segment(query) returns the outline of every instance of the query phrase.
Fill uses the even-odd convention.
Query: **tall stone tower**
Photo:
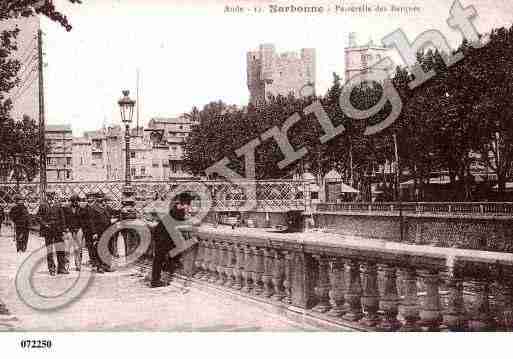
[[[297,97],[308,95],[315,89],[316,75],[316,68],[315,49],[301,49],[300,53],[292,52],[276,53],[274,44],[262,44],[257,51],[251,51],[247,53],[247,83],[250,94],[250,103],[257,105],[263,103],[269,95],[281,95],[285,96],[292,94]]]
[[[386,74],[393,69],[380,62],[390,54],[390,49],[378,46],[373,43],[371,39],[367,45],[358,45],[357,42],[355,33],[350,33],[349,38],[348,45],[345,49],[345,82],[349,81],[353,77],[362,74],[369,74],[379,72],[385,72]]]

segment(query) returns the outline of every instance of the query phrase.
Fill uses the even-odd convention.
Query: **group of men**
[[[85,206],[80,206],[80,198],[75,195],[68,200],[59,201],[55,193],[46,193],[47,200],[41,203],[35,219],[40,223],[40,235],[44,237],[47,250],[47,261],[50,275],[63,274],[69,274],[69,257],[74,256],[75,270],[80,271],[82,264],[82,251],[85,243],[88,252],[91,265],[97,273],[101,273],[113,271],[111,263],[115,248],[115,237],[108,238],[109,255],[101,259],[98,253],[98,244],[104,233],[112,224],[113,219],[117,219],[117,215],[106,203],[106,198],[101,194],[91,193],[86,196],[87,202]],[[161,272],[169,252],[176,247],[175,243],[168,230],[162,221],[158,219],[158,224],[153,228],[154,250],[153,266],[151,276],[151,287],[161,287],[169,284],[161,281]],[[10,211],[10,217],[15,225],[15,233],[18,252],[26,252],[30,221],[30,216],[22,197],[17,197],[16,204]],[[191,208],[192,196],[187,193],[182,193],[171,201],[168,214],[178,223],[185,221]],[[168,264],[170,269],[176,269],[179,264],[178,257],[171,258]],[[68,246],[64,238],[66,234],[70,238]],[[54,260],[54,254],[57,260],[57,267]]]
[[[69,274],[70,257],[74,257],[75,270],[80,271],[82,266],[82,253],[84,244],[88,251],[91,266],[96,269],[96,273],[101,273],[113,271],[111,263],[111,254],[102,260],[98,254],[98,244],[103,234],[111,225],[116,213],[106,205],[106,197],[99,193],[89,193],[86,197],[87,202],[85,206],[80,206],[81,198],[75,194],[68,200],[64,198],[60,199],[52,191],[46,194],[46,200],[41,203],[35,218],[40,226],[40,235],[44,238],[47,251],[47,262],[50,275],[63,274]],[[30,216],[22,197],[17,197],[15,206],[11,210],[9,215],[15,226],[16,243],[18,252],[25,252],[27,247],[28,235],[30,227]],[[112,254],[113,245],[109,242],[109,248]],[[110,242],[115,241],[111,237]]]

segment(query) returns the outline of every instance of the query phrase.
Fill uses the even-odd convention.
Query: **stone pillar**
[[[226,248],[226,257],[225,270],[226,282],[223,284],[228,287],[232,287],[234,283],[234,277],[235,257],[235,253],[236,247],[234,243],[226,243],[225,250]]]
[[[310,254],[302,252],[293,252],[291,262],[291,299],[293,305],[305,309],[311,309],[315,296],[314,289],[314,283],[313,272],[315,269],[315,262]]]
[[[273,294],[272,282],[273,264],[274,259],[270,248],[265,248],[262,250],[263,256],[263,272],[262,276],[263,290],[262,295],[265,297],[270,298]]]
[[[439,290],[439,276],[437,271],[429,271],[422,274],[423,279],[426,289],[426,297],[424,298],[424,302],[420,312],[421,321],[421,325],[431,331],[438,331],[442,319],[441,316],[441,308]]]
[[[210,275],[208,281],[211,283],[215,283],[218,279],[218,274],[217,269],[219,257],[218,247],[219,243],[218,243],[213,240],[211,242],[211,255],[209,265],[209,269]]]
[[[385,331],[397,331],[401,326],[401,324],[397,318],[398,313],[399,299],[397,288],[397,276],[395,267],[387,265],[382,267],[384,275],[384,291],[379,303],[379,308],[383,311],[384,315],[383,319],[379,326],[379,329]]]
[[[285,265],[284,272],[284,279],[283,283],[284,289],[284,297],[281,301],[286,304],[291,304],[292,302],[291,294],[292,282],[292,263],[293,257],[292,253],[287,251],[288,252],[284,252],[284,261]]]
[[[253,284],[253,289],[252,294],[257,295],[261,295],[263,292],[263,287],[262,278],[264,270],[264,257],[261,249],[257,247],[252,247],[254,263],[252,274]]]
[[[346,302],[348,307],[348,311],[343,317],[343,319],[351,321],[359,321],[363,316],[361,304],[361,300],[362,290],[359,264],[356,260],[351,260],[348,265],[348,285],[345,297]]]
[[[202,272],[199,273],[198,279],[204,280],[208,280],[210,261],[211,254],[210,245],[210,241],[206,240],[205,240],[203,241],[202,241],[204,249],[203,250],[203,259],[201,264],[202,268]]]
[[[329,296],[330,286],[329,276],[328,272],[329,268],[329,262],[328,258],[322,255],[314,256],[317,260],[318,264],[318,281],[315,290],[317,297],[318,301],[317,305],[312,309],[316,311],[323,313],[327,311],[331,308],[329,301],[330,300]]]
[[[364,312],[364,318],[359,322],[362,324],[371,327],[376,326],[379,322],[379,318],[377,314],[379,307],[379,296],[377,272],[377,267],[375,263],[367,263],[363,269],[363,285],[362,305]]]
[[[490,291],[490,286],[488,282],[480,282],[476,284],[476,294],[475,303],[471,312],[471,318],[468,323],[469,329],[472,331],[490,331],[496,328],[496,322],[492,313],[490,309],[490,303],[489,299]]]
[[[400,331],[406,332],[421,331],[418,323],[420,319],[419,312],[418,292],[417,283],[417,274],[415,268],[407,268],[402,271],[402,276],[404,280],[404,292],[405,290],[404,298],[399,308],[401,314],[405,321]]]
[[[462,279],[455,276],[451,274],[447,280],[447,285],[449,292],[447,307],[443,312],[443,321],[444,325],[448,327],[449,330],[454,331],[464,331],[465,327],[465,319],[466,319],[464,307],[463,292],[463,284]]]
[[[272,281],[274,289],[274,293],[272,299],[280,301],[285,297],[285,293],[283,284],[285,271],[285,262],[283,254],[277,250],[273,250],[273,260],[272,277]]]
[[[223,285],[226,281],[225,271],[226,255],[227,252],[225,247],[225,243],[221,242],[219,242],[217,248],[218,253],[217,258],[217,263],[216,270],[218,274],[215,283],[219,285]]]
[[[243,282],[243,286],[242,290],[247,293],[252,292],[253,288],[252,278],[254,265],[253,255],[251,249],[251,247],[247,245],[243,247],[244,255],[244,267],[242,271]]]
[[[506,278],[505,282],[502,286],[500,292],[500,297],[502,304],[502,309],[499,315],[499,322],[500,328],[504,331],[513,331],[513,278],[511,277],[511,273],[506,273]]]
[[[193,276],[194,278],[199,279],[203,276],[203,267],[205,251],[205,241],[199,239],[196,259],[194,265],[195,263],[195,272]]]
[[[244,266],[244,250],[242,246],[240,245],[234,245],[235,255],[235,263],[233,268],[233,272],[234,280],[232,287],[233,288],[237,290],[241,290],[242,288],[243,283],[243,279],[242,275]]]
[[[345,314],[344,305],[345,283],[345,266],[344,261],[340,258],[334,258],[331,262],[331,269],[329,273],[331,288],[329,294],[331,301],[331,308],[327,314],[330,316],[337,317],[341,316]]]

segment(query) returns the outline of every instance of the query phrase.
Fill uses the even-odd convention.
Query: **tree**
[[[5,30],[0,33],[0,161],[2,165],[0,169],[0,177],[5,181],[9,173],[16,169],[23,168],[23,177],[30,180],[34,178],[39,164],[39,154],[43,144],[40,143],[39,129],[34,120],[26,117],[16,120],[11,117],[11,112],[13,104],[9,94],[20,82],[17,76],[21,66],[20,62],[12,57],[13,53],[18,50],[16,42],[16,38],[19,32],[18,26],[10,30]],[[56,9],[53,1],[49,0],[42,1],[38,0],[3,0],[0,4],[0,21],[34,16],[39,14],[43,15],[60,24],[68,31],[73,28],[66,17]],[[72,3],[79,4],[81,0],[68,0]]]

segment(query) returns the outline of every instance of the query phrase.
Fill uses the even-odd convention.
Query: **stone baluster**
[[[363,316],[361,304],[361,300],[362,290],[359,264],[356,260],[351,260],[348,265],[348,277],[347,290],[345,296],[346,305],[349,311],[343,316],[343,319],[351,321],[359,321]]]
[[[234,245],[235,257],[235,263],[233,267],[233,272],[234,280],[232,286],[232,288],[237,290],[241,290],[243,285],[243,279],[242,274],[244,266],[244,251],[243,246],[239,245]]]
[[[318,263],[318,276],[317,285],[315,288],[315,292],[317,296],[318,302],[312,310],[323,313],[331,309],[329,293],[330,289],[329,272],[329,260],[326,256],[320,255],[315,255],[314,257]]]
[[[501,329],[505,331],[513,331],[513,277],[509,270],[500,277],[505,278],[505,282],[502,286],[500,292],[500,299],[502,303],[502,307],[499,316],[499,324]]]
[[[270,248],[265,248],[262,250],[263,256],[263,272],[262,277],[263,289],[262,296],[269,298],[273,295],[272,278],[273,268],[273,263],[274,259]]]
[[[448,295],[447,308],[444,310],[442,315],[443,319],[443,323],[450,331],[464,331],[466,322],[466,318],[464,306],[463,291],[463,280],[451,272],[446,281],[449,293]]]
[[[206,250],[205,245],[206,245],[205,241],[200,239],[198,245],[197,254],[195,262],[195,267],[196,271],[193,276],[193,277],[197,279],[201,279],[203,277],[204,273],[204,266]]]
[[[218,280],[218,276],[217,267],[219,258],[218,245],[220,244],[212,240],[211,245],[211,253],[209,265],[209,269],[210,275],[208,281],[208,282],[213,283],[214,283]]]
[[[284,284],[283,286],[284,280],[285,268],[284,255],[277,250],[272,250],[273,257],[272,280],[274,289],[274,293],[272,297],[273,300],[281,301],[285,297]]]
[[[490,309],[490,302],[489,298],[490,292],[490,284],[487,282],[478,282],[475,286],[477,292],[476,295],[475,301],[469,322],[468,321],[468,326],[471,331],[490,331],[496,328],[496,322],[492,313]]]
[[[243,246],[244,256],[244,266],[242,272],[243,282],[243,286],[242,290],[247,293],[252,292],[253,288],[252,276],[254,265],[253,255],[250,246]]]
[[[340,258],[336,258],[331,260],[331,269],[329,273],[329,276],[331,287],[329,294],[331,302],[331,309],[326,313],[330,316],[337,317],[341,316],[345,314],[344,305],[345,283],[345,266],[344,261]]]
[[[204,248],[203,249],[203,260],[201,263],[201,267],[203,270],[201,274],[200,275],[199,279],[203,280],[207,280],[208,278],[210,266],[210,261],[212,256],[211,247],[212,243],[208,240],[205,240],[203,243]]]
[[[386,265],[382,267],[382,269],[384,276],[384,290],[379,302],[379,307],[383,312],[383,318],[378,327],[380,330],[387,331],[397,331],[401,326],[401,324],[397,318],[398,313],[399,301],[397,286],[397,281],[396,268],[392,266]]]
[[[263,287],[262,278],[264,271],[264,256],[261,249],[257,247],[252,247],[254,263],[253,272],[252,270],[253,287],[252,294],[257,295],[263,295]]]
[[[216,269],[218,274],[218,278],[216,282],[215,283],[219,285],[224,285],[227,279],[226,276],[226,267],[227,247],[226,249],[227,244],[222,242],[220,242],[218,246],[218,261]]]
[[[291,277],[293,272],[292,267],[292,253],[288,251],[284,253],[284,261],[285,265],[284,272],[284,279],[283,283],[284,291],[284,296],[282,300],[283,303],[287,304],[291,304],[292,302],[291,290],[292,286],[292,279]]]
[[[379,295],[377,271],[377,264],[368,262],[370,263],[365,264],[363,270],[363,286],[362,305],[364,313],[364,317],[361,319],[360,323],[367,326],[372,327],[376,326],[379,322],[379,317],[377,314],[379,307]]]
[[[422,277],[426,288],[426,295],[420,313],[421,321],[421,325],[428,328],[429,331],[438,331],[442,319],[441,314],[441,307],[439,291],[439,283],[440,281],[438,271],[429,271],[423,273]]]
[[[400,330],[404,332],[411,332],[421,330],[418,324],[419,320],[420,322],[417,280],[417,273],[415,268],[407,268],[402,271],[402,275],[404,282],[404,298],[399,307],[400,314],[404,319],[404,323]]]
[[[234,283],[234,273],[235,261],[236,263],[235,257],[236,245],[233,243],[227,243],[226,246],[226,255],[225,272],[226,282],[223,284],[228,287],[232,287]]]

